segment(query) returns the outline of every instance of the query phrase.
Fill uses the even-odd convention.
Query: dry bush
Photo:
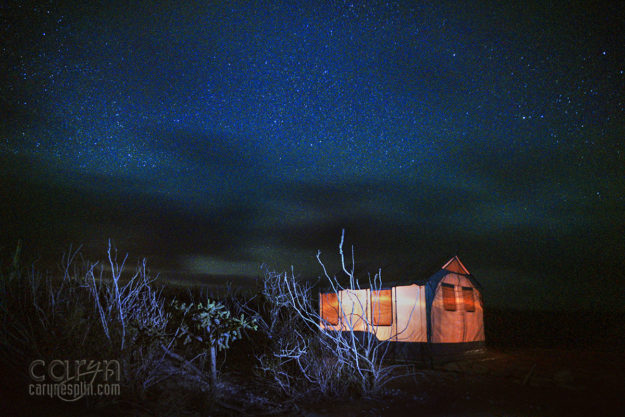
[[[102,263],[83,261],[78,250],[70,250],[62,258],[61,276],[57,278],[39,272],[33,267],[26,269],[20,267],[20,246],[5,269],[0,271],[0,357],[4,368],[12,368],[13,373],[29,384],[26,373],[29,364],[33,359],[52,360],[117,360],[121,365],[122,394],[125,400],[139,405],[150,392],[157,397],[164,398],[162,393],[175,392],[195,393],[208,398],[216,398],[217,374],[214,367],[215,349],[228,349],[231,342],[242,337],[241,328],[252,329],[254,324],[243,317],[233,317],[223,305],[205,298],[202,303],[181,303],[176,300],[166,300],[150,275],[145,260],[139,262],[133,273],[125,272],[127,257],[119,260],[109,241],[106,261]],[[106,397],[89,401],[99,402],[116,401]],[[205,359],[213,355],[212,362]]]
[[[133,274],[122,278],[126,257],[118,263],[116,253],[109,244],[107,263],[87,262],[81,258],[78,250],[69,250],[62,258],[62,275],[59,279],[37,271],[34,267],[23,269],[19,266],[20,247],[16,250],[11,266],[0,275],[0,323],[0,341],[8,357],[2,359],[22,358],[18,361],[10,360],[23,372],[26,362],[35,359],[51,360],[58,359],[69,359],[118,360],[122,364],[124,385],[142,392],[163,379],[164,355],[156,345],[135,344],[140,329],[149,329],[154,333],[162,332],[167,326],[169,317],[159,290],[155,288],[147,270],[145,260],[138,264]]]
[[[365,321],[367,331],[357,331],[352,320],[343,321],[343,331],[339,332],[326,329],[323,325],[324,321],[316,305],[313,305],[314,295],[314,285],[298,280],[293,273],[278,273],[266,270],[263,283],[261,308],[257,313],[257,321],[261,330],[267,337],[267,348],[257,356],[261,373],[270,379],[286,395],[296,397],[314,392],[326,396],[334,396],[356,393],[367,396],[375,395],[391,380],[405,372],[405,368],[385,361],[390,343],[379,341],[375,335],[377,329],[365,318],[358,318]],[[360,289],[360,285],[354,274],[354,256],[352,247],[352,264],[349,270],[346,265],[343,251],[344,231],[339,246],[342,269],[350,289]],[[324,278],[334,293],[346,289],[335,276],[328,274],[319,251],[317,258],[324,272]],[[382,288],[381,270],[372,277],[368,277],[366,288],[376,291]],[[344,311],[341,304],[341,317],[347,317],[354,312]],[[360,305],[361,311],[365,311],[367,307]]]

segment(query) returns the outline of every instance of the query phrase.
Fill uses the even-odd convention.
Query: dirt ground
[[[227,410],[220,407],[217,415],[258,415],[320,417],[383,416],[619,416],[625,416],[625,355],[621,352],[597,352],[585,350],[539,349],[514,349],[496,350],[492,348],[474,352],[460,360],[439,360],[431,366],[423,364],[409,364],[412,368],[412,375],[396,379],[387,386],[381,399],[347,399],[283,406],[272,402],[263,404],[263,395],[255,384],[254,392],[245,388],[250,375],[242,374],[238,378],[224,373],[225,387],[231,390],[226,402],[234,408]],[[84,415],[84,411],[75,404],[62,403],[57,399],[42,401],[24,396],[15,384],[11,384],[12,390],[0,392],[0,415],[65,416]],[[119,407],[115,410],[108,409],[100,413],[90,409],[87,415],[156,415],[155,410],[136,403],[131,409]],[[189,415],[212,415],[213,413],[198,412]]]
[[[625,355],[621,353],[540,349],[506,350],[487,349],[473,354],[461,360],[434,363],[433,369],[415,369],[414,375],[392,382],[382,400],[365,400],[325,404],[305,410],[301,415],[314,416],[535,416],[625,416]]]

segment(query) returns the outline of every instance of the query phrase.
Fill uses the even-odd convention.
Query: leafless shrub
[[[323,395],[339,395],[353,389],[363,395],[374,395],[388,382],[401,374],[401,366],[391,364],[385,360],[389,346],[388,342],[381,342],[376,336],[377,328],[364,316],[357,316],[355,311],[346,311],[340,303],[340,315],[351,319],[341,321],[341,331],[332,330],[313,303],[313,285],[297,279],[293,273],[278,273],[265,270],[262,295],[266,302],[265,311],[260,313],[257,321],[269,340],[270,350],[258,355],[259,367],[263,374],[271,377],[275,384],[286,394],[292,396],[308,387],[313,387]],[[342,271],[346,276],[349,287],[342,286],[336,276],[329,275],[318,251],[317,258],[323,270],[323,277],[333,292],[360,289],[360,285],[354,274],[354,252],[352,247],[352,268],[347,268],[343,251],[344,235],[343,231],[339,247]],[[374,291],[382,289],[381,270],[372,277],[368,276],[366,288]],[[360,312],[366,311],[366,305],[360,304]],[[391,340],[404,330],[399,328],[396,335],[391,335]]]
[[[12,357],[20,357],[22,363],[34,359],[66,359],[95,358],[120,360],[123,366],[126,385],[144,391],[168,377],[167,366],[163,366],[168,357],[156,343],[135,343],[141,329],[149,328],[152,333],[163,332],[169,320],[160,291],[153,286],[155,278],[150,277],[145,260],[139,263],[134,273],[128,277],[122,277],[126,259],[119,263],[109,241],[108,258],[106,264],[85,261],[80,256],[80,248],[71,249],[62,256],[60,279],[38,272],[34,267],[24,270],[19,267],[19,245],[8,271],[0,273],[0,342]]]

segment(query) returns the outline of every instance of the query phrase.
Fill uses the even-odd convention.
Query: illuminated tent
[[[393,342],[398,351],[410,352],[413,347],[426,345],[435,353],[451,353],[470,350],[484,345],[483,306],[480,285],[457,257],[453,257],[438,271],[427,280],[389,286],[376,290],[368,289],[346,289],[336,292],[320,292],[321,326],[327,330],[366,332],[373,333],[379,340]]]

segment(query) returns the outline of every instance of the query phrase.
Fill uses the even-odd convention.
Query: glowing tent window
[[[473,292],[473,288],[469,287],[462,287],[463,298],[464,302],[465,311],[470,312],[474,312],[475,310],[475,305]]]
[[[339,308],[338,295],[335,293],[327,293],[325,294],[321,294],[321,302],[322,318],[327,322],[332,325],[338,325],[339,321]]]
[[[443,297],[443,302],[445,310],[452,311],[456,311],[456,303],[455,290],[454,285],[446,284],[442,283]]]
[[[376,326],[390,326],[392,323],[392,292],[389,288],[388,290],[371,291],[371,302],[372,320],[372,324]]]

